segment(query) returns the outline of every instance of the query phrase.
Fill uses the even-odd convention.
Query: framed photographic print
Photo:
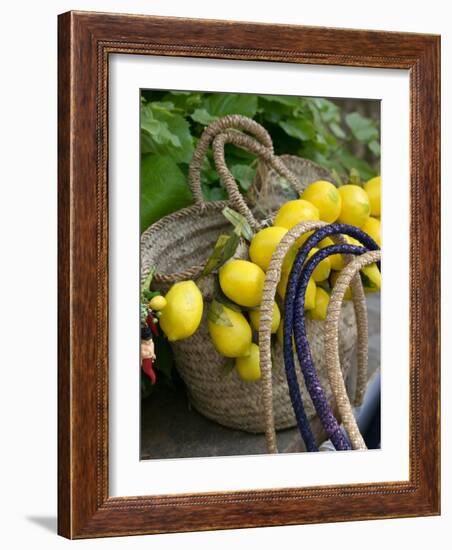
[[[79,538],[431,515],[440,511],[439,384],[439,214],[439,36],[82,12],[59,15],[59,473],[59,534]]]

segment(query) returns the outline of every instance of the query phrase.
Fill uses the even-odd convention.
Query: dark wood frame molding
[[[78,538],[342,521],[440,514],[440,358],[440,247],[440,37],[432,35],[324,28],[82,12],[70,12],[59,16],[58,193],[59,222],[58,273],[59,310],[58,325],[58,456],[58,532],[65,537]],[[411,141],[410,328],[410,481],[384,483],[139,497],[110,497],[108,493],[108,154],[108,60],[111,53],[178,56],[407,69],[410,73]]]

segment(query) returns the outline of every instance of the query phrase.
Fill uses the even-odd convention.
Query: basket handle
[[[282,263],[288,251],[299,237],[308,232],[324,227],[329,224],[322,221],[308,221],[299,223],[287,232],[274,251],[269,267],[266,273],[260,309],[259,336],[262,399],[263,405],[266,440],[269,453],[278,453],[273,408],[271,342],[271,324],[273,312],[273,307],[277,286],[281,275]],[[351,279],[353,303],[358,326],[367,327],[367,312],[364,292],[361,280],[358,273]],[[367,343],[365,351],[363,345],[359,345],[360,353],[358,353],[358,384],[363,378],[363,372],[367,377]],[[344,236],[338,234],[331,237],[338,243],[348,244]],[[358,330],[358,338],[362,338],[367,332],[367,328],[365,332]],[[348,254],[345,261],[350,262]]]
[[[335,398],[342,422],[350,438],[354,449],[367,449],[356,422],[341,371],[338,344],[339,322],[342,304],[344,299],[345,292],[351,281],[359,273],[360,269],[381,259],[381,250],[367,252],[349,262],[341,272],[333,289],[327,311],[327,316],[325,324],[325,352],[328,378]],[[365,352],[367,355],[367,336],[368,328],[367,324],[363,327],[358,322],[358,339],[359,353],[364,351],[361,349],[365,344]],[[360,330],[363,334],[359,337]]]
[[[219,118],[205,128],[198,142],[189,167],[188,181],[193,195],[195,204],[204,204],[205,201],[202,193],[201,184],[201,168],[210,145],[217,135],[228,129],[244,130],[253,135],[265,146],[273,152],[273,144],[270,136],[265,128],[253,120],[243,115],[232,114]]]
[[[216,169],[226,187],[231,204],[243,215],[254,229],[259,229],[262,225],[255,218],[248,207],[239,189],[235,180],[226,164],[224,152],[225,143],[233,144],[247,151],[251,152],[268,163],[279,174],[289,181],[296,191],[301,195],[302,188],[297,178],[278,157],[274,155],[271,139],[267,131],[261,125],[250,119],[241,115],[229,115],[218,120],[206,128],[199,141],[191,162],[189,170],[189,183],[196,204],[204,205],[205,201],[202,193],[200,175],[201,168],[207,149],[211,142],[213,150]],[[258,139],[231,129],[244,129],[255,135]]]

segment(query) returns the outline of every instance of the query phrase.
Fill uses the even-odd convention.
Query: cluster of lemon
[[[275,217],[273,226],[262,229],[251,240],[249,251],[250,260],[233,259],[224,264],[219,271],[219,284],[231,307],[221,303],[221,315],[214,318],[208,317],[208,329],[215,348],[223,356],[235,359],[235,366],[238,374],[245,382],[260,379],[259,352],[258,344],[253,343],[253,329],[258,332],[260,314],[259,310],[265,277],[274,251],[287,232],[300,222],[320,220],[330,223],[339,222],[356,226],[366,232],[380,245],[380,198],[381,178],[377,177],[370,180],[363,186],[349,184],[338,188],[328,181],[317,181],[309,185],[299,199],[289,201],[282,205]],[[160,326],[171,341],[189,337],[196,331],[202,318],[203,306],[202,295],[193,280],[174,284],[165,297],[166,303],[159,318]],[[310,319],[325,320],[329,298],[329,292],[344,265],[342,255],[333,255],[321,261],[314,271],[308,285],[305,300],[305,309]],[[283,301],[290,272],[298,250],[311,233],[307,233],[298,239],[283,261],[281,278],[278,287],[278,294]],[[381,283],[380,272],[375,264],[364,268],[361,273],[365,290],[371,292],[379,291]],[[283,330],[280,309],[275,301],[273,312],[271,331],[281,343]],[[328,237],[319,243],[320,248],[332,245],[333,241]],[[347,236],[349,243],[361,244]],[[349,288],[345,298],[351,298]],[[313,248],[310,256],[319,249]]]
[[[339,188],[326,181],[317,181],[307,187],[300,199],[289,201],[282,205],[275,217],[273,226],[261,230],[252,239],[249,250],[250,260],[231,260],[219,270],[219,281],[221,290],[228,299],[247,310],[243,312],[223,306],[223,311],[230,323],[218,323],[209,319],[208,324],[209,333],[218,352],[227,357],[237,358],[235,365],[239,375],[243,380],[252,381],[260,378],[258,346],[252,342],[252,327],[258,332],[259,326],[259,309],[265,277],[273,253],[281,240],[289,230],[302,221],[321,220],[328,223],[339,222],[354,225],[367,233],[380,245],[380,177],[375,177],[362,187],[355,185],[345,185]],[[334,255],[321,261],[314,271],[306,290],[305,309],[309,318],[316,320],[325,320],[329,298],[329,292],[344,264],[341,255]],[[283,261],[281,278],[278,287],[279,297],[284,299],[288,278],[299,247],[305,242],[311,233],[307,233],[298,239]],[[364,287],[369,292],[379,290],[381,284],[380,273],[376,265],[363,268]],[[271,328],[281,343],[283,330],[279,307],[275,302]],[[329,237],[319,243],[321,249],[334,243]],[[348,236],[349,243],[361,244]],[[319,249],[313,248],[309,257]],[[346,298],[351,298],[349,288]]]

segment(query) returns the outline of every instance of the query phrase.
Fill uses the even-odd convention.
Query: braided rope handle
[[[308,232],[329,225],[321,221],[306,221],[298,224],[288,231],[275,249],[265,277],[260,311],[259,334],[259,340],[261,379],[262,397],[266,440],[269,453],[278,453],[273,408],[271,342],[271,324],[276,291],[281,275],[282,263],[287,253],[299,237]],[[359,274],[351,280],[353,302],[357,325],[367,327],[367,311],[364,292]],[[358,354],[358,374],[358,379],[363,380],[364,375],[367,383],[367,370],[368,366],[367,343],[363,338],[367,337],[367,330],[358,330],[358,346],[361,350]],[[348,244],[344,236],[338,234],[333,237],[335,241],[341,244]],[[345,262],[351,261],[349,256],[345,256]]]
[[[341,372],[339,353],[339,322],[342,305],[346,291],[351,281],[364,266],[380,261],[381,257],[381,250],[367,252],[349,262],[340,273],[332,292],[327,310],[327,317],[325,323],[325,350],[328,378],[335,397],[338,409],[344,426],[349,436],[353,448],[363,450],[367,448],[356,422]]]
[[[210,145],[216,136],[226,130],[231,129],[243,130],[248,132],[258,139],[262,144],[273,152],[273,144],[270,136],[265,128],[253,120],[242,115],[227,115],[216,120],[205,128],[198,142],[191,161],[189,168],[188,180],[194,199],[195,204],[204,204],[205,201],[202,193],[201,184],[201,171],[202,165]]]
[[[217,212],[218,202],[206,202],[202,194],[201,181],[201,168],[210,145],[212,144],[216,169],[228,192],[230,204],[243,215],[253,229],[258,230],[265,225],[268,221],[258,222],[247,205],[240,191],[234,178],[226,165],[224,154],[224,147],[226,143],[231,143],[262,158],[280,174],[290,182],[297,192],[302,193],[302,188],[296,177],[277,156],[273,155],[273,144],[270,136],[265,128],[253,120],[242,115],[227,115],[215,121],[205,128],[198,142],[189,167],[188,181],[193,195],[195,204],[203,213],[210,209]],[[154,277],[155,281],[162,284],[171,284],[177,281],[200,277],[206,264],[191,267],[177,273],[165,274],[156,273]],[[185,210],[171,214],[174,218],[187,216]],[[233,130],[245,130],[255,137],[249,135]]]
[[[199,140],[191,161],[189,169],[189,183],[194,199],[195,204],[203,207],[207,204],[202,194],[201,181],[201,170],[208,148],[212,144],[216,169],[225,185],[232,206],[240,212],[254,229],[258,229],[263,225],[256,220],[247,205],[239,189],[236,181],[226,164],[224,152],[224,147],[226,143],[232,144],[254,154],[275,169],[277,173],[285,178],[300,195],[303,189],[297,178],[278,157],[274,155],[272,140],[266,129],[258,123],[251,119],[242,115],[227,115],[210,124],[204,131]],[[243,130],[249,132],[252,136],[236,131]]]
[[[295,365],[292,347],[292,333],[294,338],[299,363],[306,385],[310,397],[320,421],[327,435],[337,450],[350,450],[351,446],[341,428],[333,410],[329,403],[320,379],[312,357],[306,330],[304,307],[306,290],[313,271],[322,260],[336,253],[361,254],[367,251],[366,247],[347,244],[337,244],[319,250],[308,259],[309,248],[308,243],[301,248],[293,265],[286,290],[284,314],[284,357],[286,372],[291,370],[295,374]],[[302,434],[307,431],[305,425],[298,425]],[[331,226],[316,231],[316,238],[323,231]],[[337,374],[344,385],[342,371]],[[336,394],[332,386],[333,394]],[[308,443],[312,444],[312,440]]]

